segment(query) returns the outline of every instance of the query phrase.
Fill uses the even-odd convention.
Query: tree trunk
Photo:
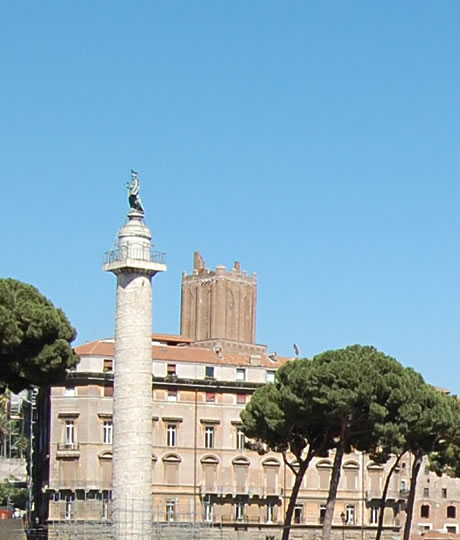
[[[404,529],[403,540],[409,540],[412,518],[413,511],[414,507],[416,486],[417,481],[417,477],[422,464],[423,457],[423,453],[419,450],[414,456],[414,460],[412,468],[412,472],[410,482],[410,486],[407,504],[406,507],[406,520]]]
[[[291,493],[288,505],[285,516],[284,522],[284,526],[282,536],[282,540],[288,540],[289,538],[293,514],[297,498],[304,476],[309,464],[311,457],[310,459],[299,464],[299,468],[297,472],[295,482],[293,487]]]
[[[379,514],[378,525],[375,540],[380,540],[383,527],[384,515],[387,494],[389,489],[390,481],[395,470],[399,464],[401,458],[403,454],[399,454],[396,459],[394,463],[391,467],[388,473],[384,483],[384,487],[381,496],[379,507]]]
[[[342,432],[339,444],[336,450],[330,483],[329,492],[327,501],[322,533],[322,540],[330,540],[336,498],[341,472],[341,466],[345,448],[345,443],[347,424],[346,419],[342,427]]]

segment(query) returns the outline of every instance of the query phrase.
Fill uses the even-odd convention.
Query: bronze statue
[[[137,172],[131,169],[131,183],[127,182],[128,192],[129,192],[128,199],[131,210],[135,210],[144,214],[144,210],[139,194],[140,188],[140,184],[139,180],[137,176]]]

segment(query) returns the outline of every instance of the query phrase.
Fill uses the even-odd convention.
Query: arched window
[[[430,506],[428,505],[422,505],[420,509],[420,517],[423,518],[429,518],[430,516]]]
[[[216,489],[216,481],[218,460],[215,456],[209,455],[201,458],[202,470],[202,486],[206,493],[214,493]]]
[[[343,466],[344,473],[345,487],[346,490],[355,490],[357,489],[359,469],[359,464],[354,461],[347,461]]]
[[[316,465],[319,477],[319,489],[325,490],[329,489],[330,477],[332,466],[330,462],[326,460],[322,460]]]
[[[383,467],[375,463],[370,463],[367,468],[368,484],[368,493],[371,498],[379,498],[381,491],[381,486],[383,474]]]
[[[456,517],[456,507],[451,505],[447,507],[447,518],[450,518],[455,519]]]
[[[268,458],[262,462],[264,473],[264,482],[265,496],[278,495],[278,477],[280,462],[273,458]]]
[[[248,471],[250,463],[248,459],[244,457],[236,457],[232,462],[234,469],[235,486],[237,494],[246,494],[248,487]]]
[[[99,454],[100,471],[102,484],[104,489],[110,489],[112,485],[112,451],[105,451]]]
[[[162,458],[164,467],[164,480],[165,484],[174,485],[178,484],[179,476],[179,465],[181,461],[181,458],[175,454],[168,454]]]

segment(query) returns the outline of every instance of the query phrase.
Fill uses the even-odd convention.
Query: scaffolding
[[[51,540],[112,540],[117,537],[112,518],[111,500],[102,501],[94,499],[82,500],[73,500],[64,498],[54,502],[54,514],[56,519],[41,527],[32,527],[27,530],[27,538],[31,540],[47,538]],[[174,507],[163,508],[153,507],[153,519],[150,536],[152,540],[225,540],[226,536],[223,532],[221,524],[217,523],[198,520],[193,512]],[[147,534],[142,532],[142,525],[145,514],[135,500],[129,504],[125,504],[121,513],[122,519],[131,525],[134,524],[132,533],[128,533],[129,540],[146,540]],[[102,513],[103,518],[95,518]]]

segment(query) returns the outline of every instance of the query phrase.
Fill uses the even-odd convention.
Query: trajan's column
[[[152,326],[152,278],[156,273],[166,271],[163,254],[152,252],[151,234],[144,222],[144,211],[139,195],[139,182],[136,171],[131,171],[131,181],[128,185],[130,209],[127,222],[118,232],[118,241],[112,250],[106,253],[104,270],[117,275],[113,418],[113,464],[112,483],[114,539],[119,540],[129,540],[150,538],[152,529],[152,346],[151,342]]]

